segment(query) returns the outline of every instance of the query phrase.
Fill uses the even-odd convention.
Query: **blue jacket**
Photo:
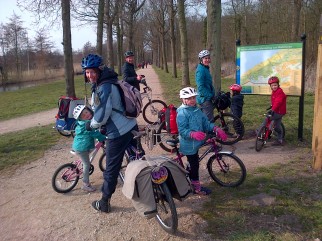
[[[193,107],[182,104],[177,110],[177,117],[176,121],[178,126],[180,146],[180,152],[185,155],[192,155],[197,153],[200,147],[205,141],[199,141],[195,140],[190,137],[190,133],[193,131],[201,131],[206,133],[212,131],[215,125],[209,121],[206,115],[197,107]]]
[[[197,91],[199,95],[197,97],[197,103],[200,104],[204,103],[206,101],[213,99],[215,95],[215,90],[212,83],[212,78],[209,69],[209,67],[199,63],[196,69],[195,77],[197,86]]]
[[[132,130],[137,123],[135,118],[131,119],[128,118],[121,113],[112,110],[112,108],[123,112],[124,108],[121,99],[120,93],[118,88],[115,84],[118,80],[117,75],[114,71],[106,67],[105,67],[102,72],[100,77],[96,84],[93,85],[92,90],[92,103],[94,111],[94,115],[91,122],[91,128],[98,128],[105,125],[107,133],[107,138],[112,139],[121,136]]]
[[[89,120],[79,120],[78,119],[77,124],[75,131],[76,135],[74,138],[73,142],[72,149],[80,152],[89,151],[94,148],[95,144],[95,139],[99,139],[97,140],[102,141],[106,140],[106,136],[102,134],[97,130],[87,131],[86,128],[86,123],[91,121]]]

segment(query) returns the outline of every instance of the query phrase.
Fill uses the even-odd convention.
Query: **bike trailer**
[[[137,160],[129,163],[126,170],[124,185],[122,191],[127,198],[131,199],[133,205],[140,215],[149,219],[155,216],[157,213],[152,184],[151,172],[154,167],[159,166],[166,167],[169,175],[166,181],[167,186],[168,186],[172,196],[174,198],[181,201],[193,193],[190,181],[187,176],[188,172],[183,168],[168,158],[161,156],[152,157],[148,156],[145,156],[146,160]]]
[[[63,131],[64,130],[70,130],[72,125],[75,121],[73,117],[73,112],[74,108],[78,105],[84,104],[85,100],[79,99],[75,97],[71,97],[61,96],[58,101],[58,112],[56,116],[55,115],[56,121],[56,129]]]

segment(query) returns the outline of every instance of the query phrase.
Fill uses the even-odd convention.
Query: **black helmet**
[[[88,56],[83,58],[82,61],[81,65],[83,70],[91,68],[98,68],[103,65],[103,60],[101,56],[93,54],[89,54]]]
[[[124,55],[126,57],[134,56],[134,53],[131,51],[126,51]]]

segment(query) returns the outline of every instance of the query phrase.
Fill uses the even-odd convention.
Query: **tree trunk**
[[[97,32],[96,48],[97,54],[101,55],[102,57],[103,51],[103,31],[104,13],[104,7],[105,5],[104,0],[99,0],[98,15]]]
[[[106,15],[106,24],[107,42],[107,62],[109,66],[110,67],[114,69],[114,64],[115,66],[113,55],[114,51],[113,50],[113,34],[112,30],[113,30],[112,26],[114,17],[113,18],[114,14],[111,11],[111,2],[112,1],[108,0],[106,2],[105,10],[106,12],[105,17]]]
[[[190,84],[189,72],[188,55],[188,50],[187,31],[186,22],[184,0],[178,0],[178,11],[180,38],[181,59],[182,65],[182,86],[189,86]]]
[[[210,66],[212,77],[213,75],[213,84],[216,91],[221,91],[221,0],[207,0],[207,25],[208,39],[207,37],[208,49],[210,50],[212,62]]]
[[[66,87],[66,95],[70,97],[76,97],[75,91],[74,80],[73,58],[72,49],[71,38],[71,34],[70,13],[70,1],[61,0],[62,12],[62,18],[63,36],[63,40],[64,62],[64,68]]]
[[[170,9],[169,7],[170,15],[170,36],[171,44],[172,62],[172,67],[173,65],[172,72],[172,76],[175,78],[177,78],[177,74],[176,59],[176,40],[174,28],[174,23],[175,15],[174,4],[173,0],[170,0]]]
[[[300,21],[300,17],[302,5],[302,0],[293,0],[293,6],[292,23],[292,41],[296,42],[299,41],[299,33]]]

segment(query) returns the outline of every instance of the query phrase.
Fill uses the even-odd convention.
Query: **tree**
[[[216,91],[221,91],[221,0],[207,0],[207,34],[208,32],[207,44],[211,54],[212,64],[210,65],[211,71],[213,78],[213,83]]]
[[[175,19],[176,11],[174,5],[174,0],[169,0],[169,14],[170,36],[171,45],[172,61],[172,67],[173,65],[172,72],[172,76],[175,78],[177,78],[177,74],[176,51],[176,45],[175,26]]]
[[[74,77],[73,58],[72,49],[71,38],[71,34],[70,13],[70,1],[61,0],[61,9],[63,32],[63,39],[64,61],[65,80],[66,84],[66,95],[72,97],[76,97],[74,82]]]
[[[180,39],[181,59],[182,65],[182,86],[189,86],[190,84],[189,72],[188,53],[187,29],[186,25],[185,8],[185,1],[183,0],[178,0],[178,19],[179,23]]]

